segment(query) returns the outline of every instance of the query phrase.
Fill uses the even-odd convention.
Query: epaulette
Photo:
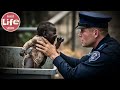
[[[96,50],[100,51],[104,49],[104,48],[108,46],[108,44],[106,43],[103,44]]]

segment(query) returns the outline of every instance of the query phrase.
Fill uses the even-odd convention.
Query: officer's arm
[[[109,61],[111,57],[107,57],[109,56],[105,54],[101,54],[101,55],[97,60],[93,61],[91,60],[90,62],[88,59],[90,58],[84,58],[82,59],[87,59],[87,60],[83,60],[83,62],[79,63],[76,67],[72,68],[61,56],[56,57],[54,61],[53,62],[54,64],[58,69],[62,76],[66,79],[82,79],[94,77],[94,75],[95,75],[100,72],[102,72],[105,68],[104,69],[105,62]]]
[[[68,56],[63,54],[64,53],[60,53],[60,56],[68,63],[70,63],[68,64],[72,67],[74,67],[80,63],[80,59],[78,59],[71,57]]]

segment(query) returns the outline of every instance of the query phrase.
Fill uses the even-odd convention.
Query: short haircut
[[[101,34],[104,36],[106,36],[108,33],[108,28],[97,28],[99,29]]]

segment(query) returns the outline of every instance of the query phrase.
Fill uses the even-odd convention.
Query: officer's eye
[[[84,33],[85,31],[85,29],[81,29],[81,32],[79,33]]]

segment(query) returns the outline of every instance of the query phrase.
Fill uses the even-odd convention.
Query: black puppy
[[[47,57],[48,56],[46,56],[42,53],[39,51],[37,51],[35,45],[37,40],[39,40],[43,41],[41,37],[43,37],[47,39],[51,44],[55,44],[54,43],[56,39],[56,37],[57,39],[56,45],[55,43],[56,49],[58,49],[60,45],[64,40],[62,37],[60,37],[57,38],[56,31],[55,25],[49,22],[45,21],[44,21],[40,23],[37,28],[37,35],[36,35],[31,39],[24,44],[20,53],[20,55],[24,57],[22,64],[22,67],[25,68],[41,68],[41,66],[43,66],[46,61]],[[27,50],[31,47],[32,47],[31,51],[28,53],[27,54]]]

